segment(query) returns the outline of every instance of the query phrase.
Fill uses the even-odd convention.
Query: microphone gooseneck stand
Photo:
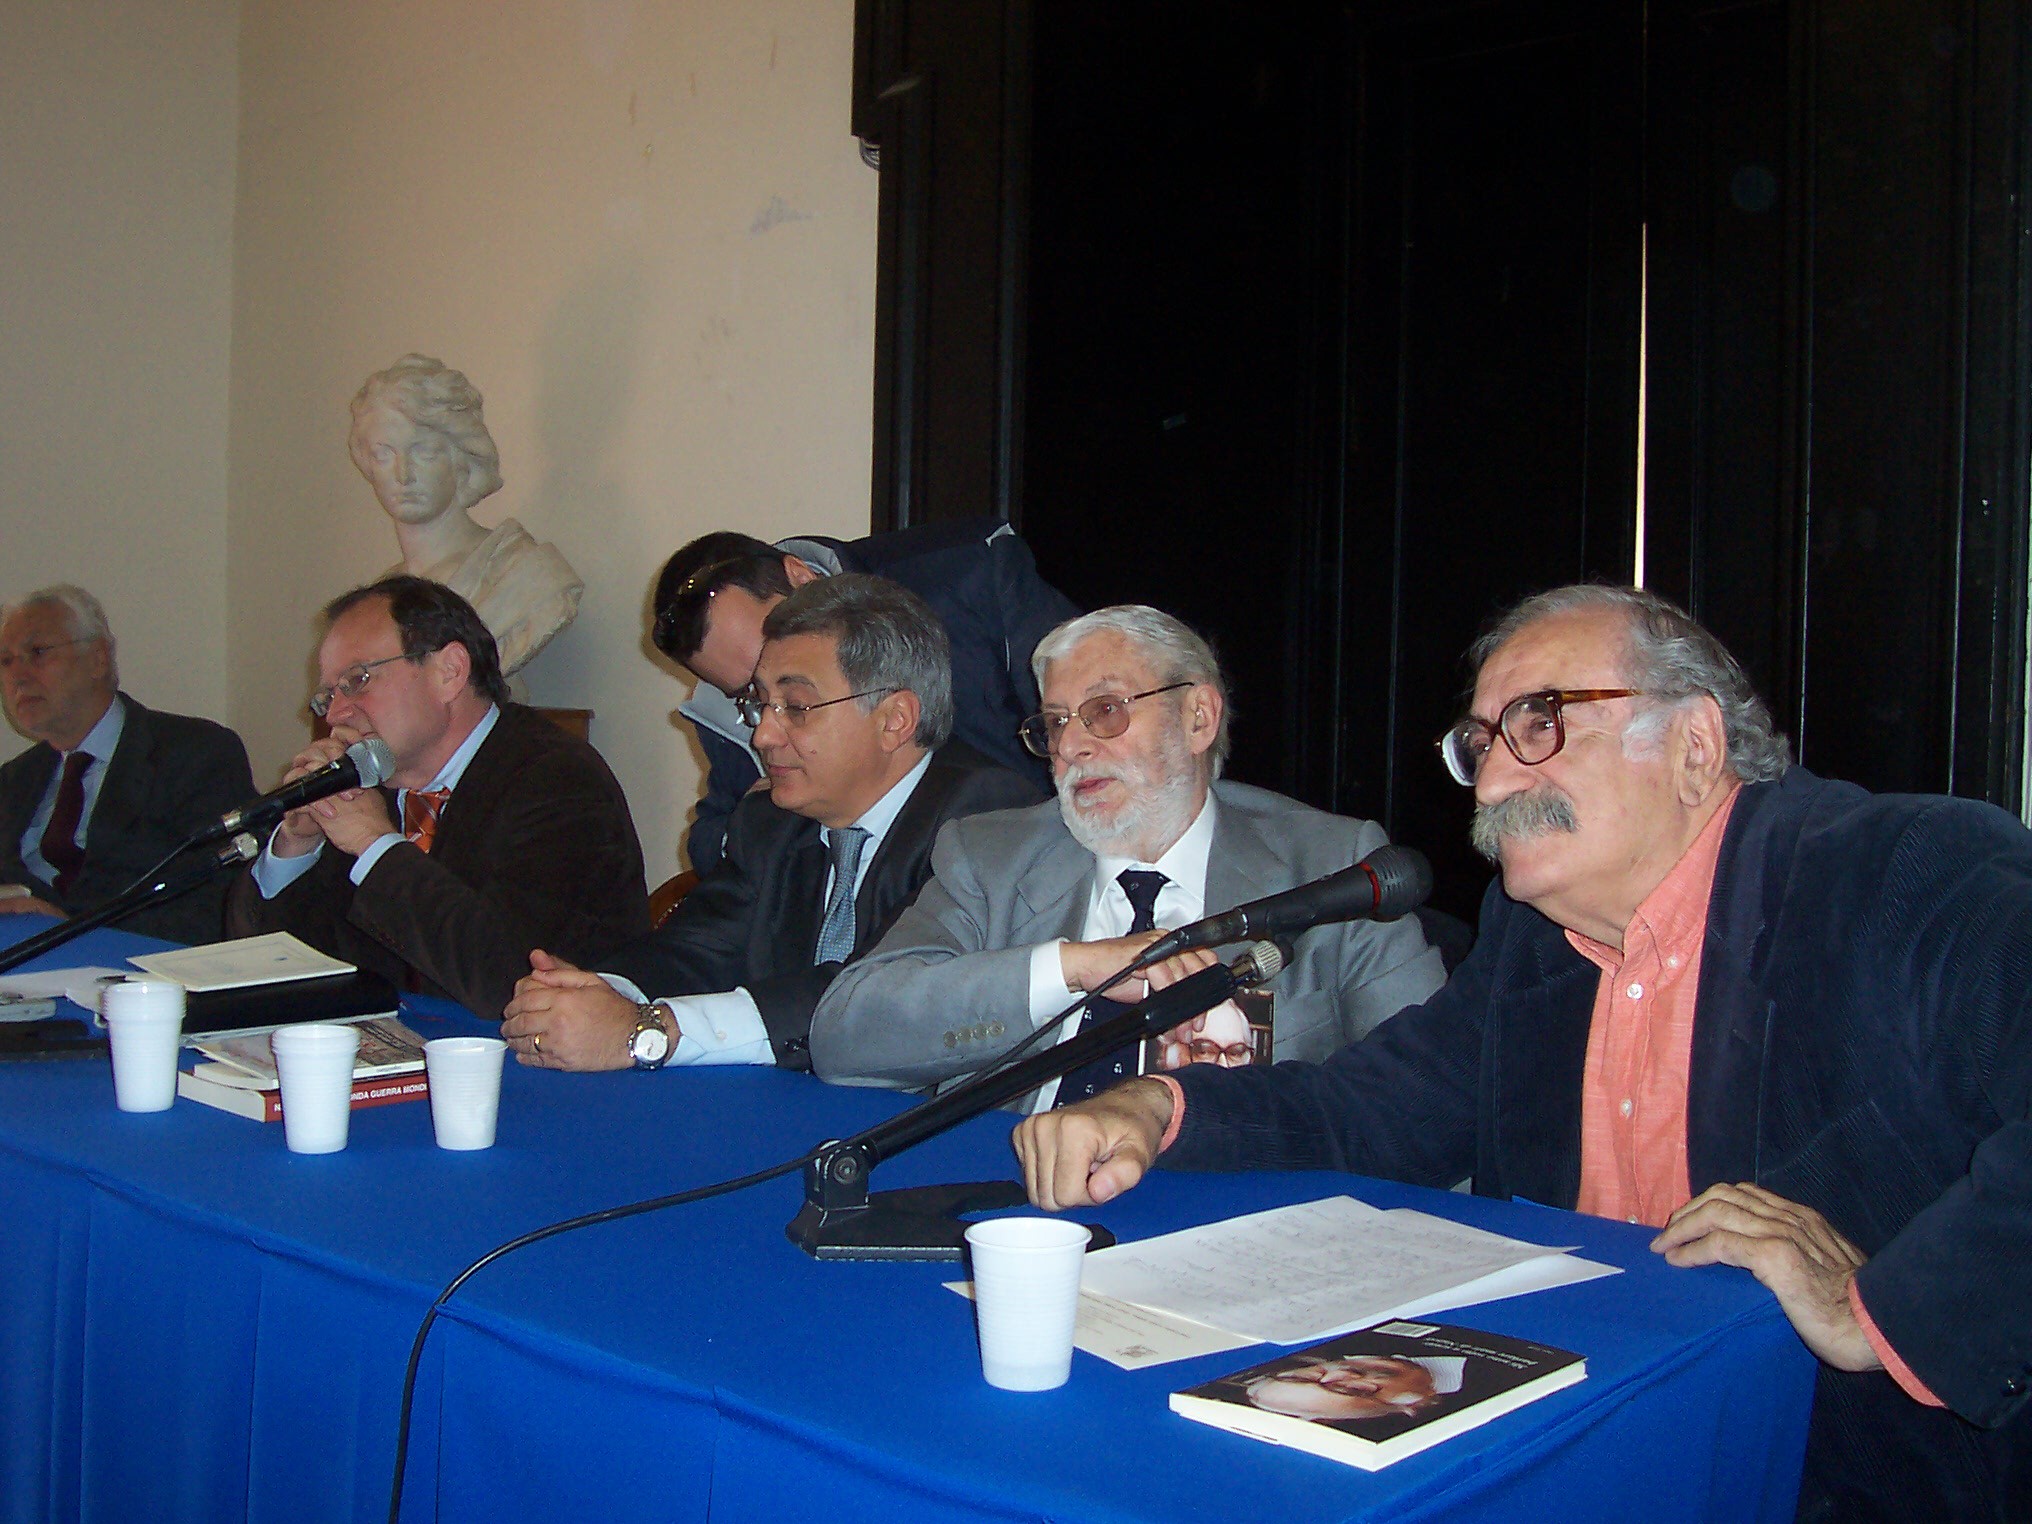
[[[805,1168],[805,1204],[785,1230],[793,1243],[821,1260],[956,1260],[962,1257],[965,1226],[956,1214],[1019,1206],[1027,1198],[1020,1182],[994,1181],[916,1187],[870,1194],[867,1183],[874,1166],[934,1135],[1138,1039],[1165,1031],[1214,1007],[1240,990],[1274,978],[1289,955],[1274,943],[1258,943],[1231,965],[1217,964],[1153,994],[1120,1015],[1015,1064],[991,1070],[851,1138],[822,1144]],[[1107,1247],[1115,1241],[1107,1230],[1093,1225],[1091,1248]]]
[[[180,848],[159,868],[141,876],[125,890],[92,911],[74,917],[0,952],[0,973],[5,973],[92,930],[123,918],[148,905],[180,895],[258,855],[260,848],[254,837],[243,832],[213,854],[172,873],[165,869],[186,849]]]

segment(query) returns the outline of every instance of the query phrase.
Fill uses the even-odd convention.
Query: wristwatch
[[[638,1006],[639,1020],[629,1037],[628,1050],[637,1069],[658,1069],[665,1065],[674,1048],[677,1025],[675,1014],[665,1001],[643,1002]]]

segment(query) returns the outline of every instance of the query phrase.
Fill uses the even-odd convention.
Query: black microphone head
[[[1397,844],[1386,844],[1369,854],[1361,863],[1374,878],[1376,897],[1374,916],[1379,919],[1394,919],[1409,913],[1425,903],[1433,889],[1433,875],[1428,859],[1417,850]]]
[[[356,767],[360,787],[375,787],[385,781],[395,769],[395,760],[392,750],[382,738],[374,736],[357,741],[347,748],[345,755]]]

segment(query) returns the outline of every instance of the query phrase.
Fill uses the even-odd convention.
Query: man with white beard
[[[1037,646],[1033,661],[1044,709],[1024,724],[1024,742],[1052,763],[1058,801],[951,821],[933,848],[933,876],[876,949],[839,975],[815,1013],[810,1035],[813,1070],[829,1081],[918,1088],[962,1075],[992,1062],[1079,996],[1098,987],[1167,930],[1307,882],[1355,863],[1387,840],[1377,824],[1328,815],[1267,791],[1218,779],[1229,749],[1227,687],[1207,642],[1173,617],[1146,606],[1116,606],[1063,623]],[[1445,981],[1441,960],[1409,917],[1394,923],[1344,923],[1319,927],[1297,938],[1293,959],[1273,986],[1275,1058],[1318,1060],[1433,992]],[[1137,1071],[1133,1045],[1077,1070],[1030,1097],[1030,1110],[1080,1100]],[[1111,999],[1132,1003],[1214,961],[1202,951],[1182,954],[1110,989]],[[1068,1019],[1053,1041],[1080,1030]]]

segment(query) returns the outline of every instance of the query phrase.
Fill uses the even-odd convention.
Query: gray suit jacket
[[[932,854],[933,876],[875,949],[839,974],[814,1012],[809,1043],[814,1072],[828,1081],[920,1088],[975,1070],[1031,1031],[1028,1005],[1030,950],[1039,943],[1081,936],[1096,859],[1070,836],[1053,801],[954,821],[942,828]],[[1293,964],[1276,980],[1275,1054],[1278,1059],[1319,1060],[1440,987],[1446,979],[1438,953],[1427,945],[1413,917],[1389,924],[1358,922],[1318,927],[1298,938]],[[1208,866],[1205,906],[1213,914],[1344,868],[1387,841],[1379,825],[1327,814],[1246,784],[1215,782],[1218,811]]]

